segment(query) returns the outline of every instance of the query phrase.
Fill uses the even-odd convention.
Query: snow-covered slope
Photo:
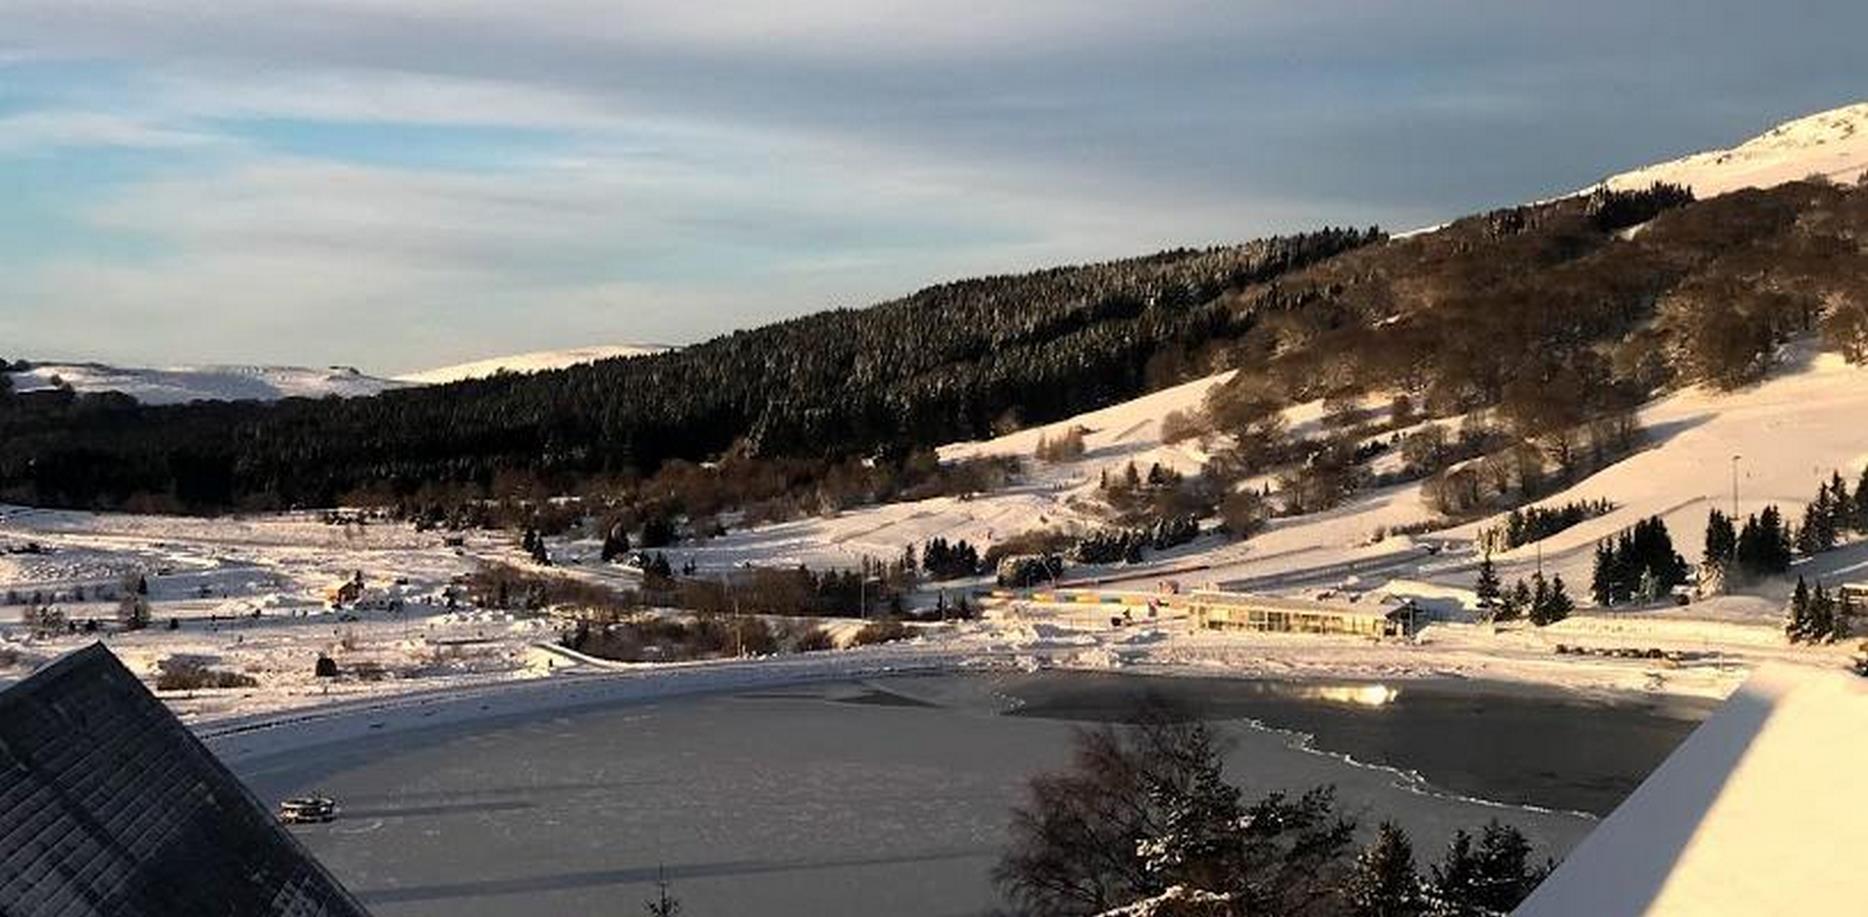
[[[1551,505],[1598,497],[1616,503],[1615,511],[1496,558],[1507,581],[1537,568],[1561,573],[1578,593],[1588,581],[1595,541],[1652,514],[1665,518],[1681,554],[1698,558],[1708,508],[1730,509],[1735,464],[1740,515],[1775,502],[1793,520],[1833,469],[1854,481],[1868,461],[1868,437],[1860,423],[1868,414],[1868,370],[1804,346],[1787,351],[1769,380],[1736,392],[1719,393],[1693,388],[1654,401],[1640,413],[1650,446],[1544,500]],[[1130,460],[1195,473],[1207,457],[1198,440],[1162,444],[1159,423],[1169,412],[1198,409],[1208,388],[1225,378],[1223,373],[1064,421],[990,440],[943,447],[940,456],[949,461],[984,455],[1016,455],[1027,459],[1028,476],[1007,490],[961,499],[949,497],[857,508],[839,514],[733,531],[727,536],[670,552],[708,567],[739,564],[837,566],[854,564],[860,556],[887,558],[935,536],[965,540],[983,548],[1033,528],[1090,529],[1106,524],[1096,511],[1099,472],[1119,473]],[[1404,579],[1412,596],[1467,590],[1478,556],[1472,543],[1481,529],[1501,523],[1503,514],[1416,537],[1379,534],[1437,519],[1415,482],[1367,491],[1328,512],[1278,519],[1247,542],[1208,538],[1149,560],[1148,567],[1202,566],[1199,582],[1233,583],[1259,591],[1288,592],[1347,585],[1365,589]],[[1803,569],[1828,581],[1868,579],[1868,550],[1849,549],[1820,557]],[[1085,427],[1086,453],[1078,460],[1052,464],[1030,459],[1040,436],[1054,436],[1073,426]],[[1778,602],[1768,597],[1742,597],[1695,613],[1745,621],[1776,620]],[[1315,401],[1286,411],[1293,432],[1305,433],[1319,421]],[[1102,575],[1102,570],[1073,570],[1071,576]],[[1440,545],[1441,553],[1429,554],[1422,544]]]
[[[209,365],[162,368],[132,368],[85,362],[34,363],[31,371],[12,373],[14,391],[26,392],[50,389],[64,383],[79,392],[117,391],[146,404],[175,404],[201,400],[274,400],[291,397],[357,397],[374,395],[387,390],[491,376],[499,372],[532,373],[612,358],[644,355],[667,349],[658,345],[627,345],[598,346],[512,355],[434,369],[388,379],[367,375],[348,367],[317,368],[252,365]]]
[[[1188,474],[1197,472],[1207,457],[1197,441],[1162,444],[1159,423],[1169,412],[1198,410],[1208,389],[1231,375],[1223,372],[1053,424],[1026,429],[992,440],[952,444],[938,450],[944,462],[994,455],[1022,457],[1028,466],[1024,480],[1002,491],[966,499],[947,497],[863,507],[836,514],[735,531],[700,545],[670,550],[671,559],[692,558],[703,566],[748,564],[769,565],[852,566],[862,557],[896,558],[906,545],[919,545],[934,537],[967,541],[983,550],[1005,538],[1039,528],[1090,530],[1105,524],[1087,504],[1096,492],[1100,472],[1121,473],[1132,460],[1143,472],[1153,463]],[[1055,437],[1074,426],[1084,428],[1085,454],[1073,461],[1052,463],[1034,461],[1033,453],[1040,437]]]
[[[12,374],[14,389],[21,392],[49,389],[63,383],[80,392],[117,391],[148,404],[173,404],[201,400],[275,400],[288,397],[369,396],[389,389],[405,387],[406,383],[372,377],[346,367],[313,368],[246,365],[183,366],[163,369],[123,368],[93,363],[36,363],[31,371]]]
[[[1852,182],[1868,170],[1868,101],[1802,117],[1780,125],[1731,149],[1706,151],[1612,176],[1602,183],[1614,189],[1640,188],[1659,181],[1689,186],[1702,199],[1747,187],[1765,188],[1819,174],[1838,182]]]
[[[1608,499],[1619,505],[1616,511],[1556,534],[1540,543],[1546,568],[1556,566],[1576,583],[1588,582],[1593,543],[1647,516],[1659,515],[1666,521],[1677,549],[1691,559],[1701,555],[1707,511],[1715,507],[1731,512],[1735,494],[1740,516],[1776,503],[1793,522],[1831,471],[1841,471],[1851,488],[1868,462],[1868,432],[1860,422],[1868,416],[1868,368],[1847,365],[1838,355],[1799,349],[1786,355],[1781,369],[1765,382],[1725,395],[1696,387],[1656,400],[1640,413],[1651,446],[1543,501],[1554,506],[1574,500]],[[1868,578],[1868,571],[1832,569],[1850,555],[1848,551],[1811,560],[1809,573],[1853,579]],[[1505,562],[1532,563],[1537,549],[1527,546],[1501,556]],[[1496,518],[1448,532],[1452,536],[1472,535]]]
[[[491,376],[503,371],[524,374],[564,368],[575,365],[613,358],[638,356],[660,352],[669,348],[658,345],[620,344],[535,352],[496,357],[417,372],[396,377],[399,381],[422,384],[438,384]]]

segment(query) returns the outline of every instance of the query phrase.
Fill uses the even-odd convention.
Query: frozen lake
[[[1343,806],[1367,824],[1392,817],[1411,830],[1419,851],[1434,857],[1450,832],[1498,817],[1517,824],[1547,853],[1566,851],[1594,825],[1582,812],[1607,812],[1710,710],[1707,704],[1600,703],[1562,694],[1466,682],[1336,685],[1059,673],[906,677],[686,698],[396,734],[237,765],[243,777],[267,801],[315,787],[341,800],[345,816],[335,824],[294,829],[322,860],[381,917],[532,917],[638,913],[660,867],[689,915],[980,914],[997,903],[988,877],[1027,776],[1066,763],[1071,732],[1085,721],[1119,719],[1149,690],[1196,704],[1235,740],[1228,770],[1251,794],[1334,783]],[[1314,751],[1287,730],[1314,735]],[[1419,771],[1426,784],[1390,768]]]

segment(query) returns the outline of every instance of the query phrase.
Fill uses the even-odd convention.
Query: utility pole
[[[1742,456],[1735,453],[1731,458],[1732,482],[1732,516],[1735,525],[1737,521],[1738,511],[1738,464]]]

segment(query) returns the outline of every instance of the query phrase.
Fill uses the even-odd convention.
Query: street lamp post
[[[1732,516],[1735,524],[1738,516],[1738,465],[1743,455],[1735,454],[1731,458],[1732,482]]]

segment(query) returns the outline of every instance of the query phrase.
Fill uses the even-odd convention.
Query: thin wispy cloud
[[[829,305],[858,305],[957,276],[1230,240],[1330,223],[1414,226],[1465,211],[1570,189],[1618,168],[1730,141],[1789,116],[1850,101],[1861,90],[1851,41],[1868,12],[1837,2],[1794,16],[1734,2],[1694,14],[1613,4],[1135,2],[674,4],[545,0],[524,4],[430,0],[272,0],[267,3],[16,0],[0,40],[0,172],[18,191],[0,223],[0,335],[8,354],[161,362],[216,359],[355,364],[386,372],[508,350],[627,340],[684,341]]]

